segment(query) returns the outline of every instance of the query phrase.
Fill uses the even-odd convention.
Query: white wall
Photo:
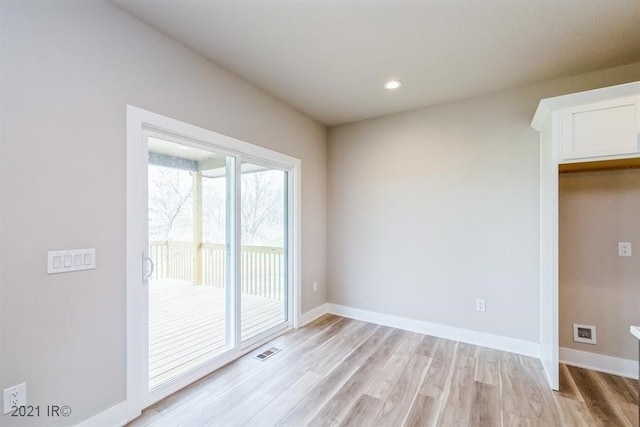
[[[331,128],[329,134],[329,302],[342,305],[539,343],[539,183],[539,135],[529,126],[539,100],[543,98],[640,79],[640,63],[627,66],[539,84],[492,95]],[[475,311],[475,298],[486,299],[486,313]]]
[[[326,206],[326,131],[323,126],[209,62],[102,0],[1,1],[1,61],[0,98],[2,124],[0,143],[0,390],[26,380],[29,404],[70,404],[73,413],[64,423],[76,423],[125,400],[125,189],[126,104],[130,104],[279,151],[302,159],[303,312],[325,302]],[[46,276],[46,254],[48,250],[96,247],[98,267],[92,271]],[[311,292],[311,283],[316,280],[321,284],[318,293]],[[4,416],[0,424],[17,422]]]

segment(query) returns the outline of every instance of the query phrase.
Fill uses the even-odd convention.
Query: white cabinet
[[[640,157],[640,82],[626,84],[572,94],[541,100],[531,125],[538,131],[548,130],[554,152],[554,162],[560,164]]]
[[[640,97],[632,96],[583,105],[579,105],[562,109],[560,120],[562,129],[560,143],[559,163],[605,159],[640,155],[639,137],[640,105]]]

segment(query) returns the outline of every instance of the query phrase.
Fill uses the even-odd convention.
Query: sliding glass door
[[[235,358],[292,324],[291,263],[291,168],[285,164],[156,129],[147,129],[143,131],[144,150],[145,244],[143,259],[143,290],[139,311],[145,314],[142,336],[145,350],[143,354],[144,378],[143,400],[146,406],[173,392]]]
[[[241,205],[240,209],[241,241],[240,275],[241,287],[241,341],[247,341],[285,323],[288,319],[287,252],[287,175],[285,171],[249,162],[243,162],[241,166]]]
[[[233,193],[234,158],[211,151],[192,147],[166,138],[149,136],[148,141],[148,215],[149,257],[154,267],[148,282],[148,361],[149,389],[152,390],[213,359],[233,348],[232,330],[234,322],[229,309],[232,295],[228,272],[230,266],[229,243],[232,233],[233,202],[229,196]]]

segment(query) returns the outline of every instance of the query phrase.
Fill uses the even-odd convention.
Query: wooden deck
[[[224,290],[218,287],[203,285],[195,286],[187,282],[171,279],[162,279],[149,282],[149,387],[153,388],[173,377],[225,351],[225,305]],[[280,301],[242,293],[241,335],[244,340],[284,321],[284,303]]]

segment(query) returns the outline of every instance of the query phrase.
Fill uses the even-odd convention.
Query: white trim
[[[301,326],[306,325],[325,314],[331,314],[396,328],[463,342],[520,354],[532,357],[539,358],[539,343],[532,342],[460,328],[406,318],[329,303],[324,303],[302,314],[301,319]]]
[[[549,383],[554,390],[559,390],[559,383],[558,294],[558,159],[563,133],[562,109],[618,98],[640,95],[640,81],[541,100],[530,125],[540,132],[540,305],[540,339],[541,361]]]
[[[598,102],[604,99],[608,99],[626,97],[630,94],[635,94],[640,93],[640,82],[629,83],[602,88],[575,93],[544,99],[540,100],[539,104],[531,123],[531,127],[539,131],[543,128],[548,121],[553,111],[578,105]]]
[[[557,150],[554,144],[555,133],[559,132],[561,123],[558,113],[553,113],[551,117],[551,123],[547,123],[540,133],[540,217],[539,254],[540,258],[539,315],[539,328],[540,358],[548,383],[553,390],[559,390],[558,333],[558,290],[559,284],[557,247],[558,249],[558,173]]]
[[[139,247],[144,238],[143,231],[146,227],[142,220],[143,203],[143,172],[141,167],[144,157],[142,144],[143,132],[142,126],[145,120],[144,110],[127,105],[127,144],[126,169],[127,173],[126,182],[126,278],[127,348],[126,353],[127,367],[126,390],[126,420],[132,420],[140,415],[143,405],[143,399],[142,388],[139,384],[143,371],[143,354],[142,343],[144,339],[144,335],[140,312],[139,308],[143,302],[141,286],[133,285],[141,282],[142,274],[142,265],[140,258],[143,248]]]
[[[123,401],[77,424],[76,427],[114,426],[121,426],[125,425],[128,419],[127,410],[128,405],[126,401]]]
[[[146,237],[146,170],[143,166],[147,158],[146,145],[143,141],[145,132],[174,135],[187,145],[199,148],[212,149],[237,159],[236,177],[238,176],[240,160],[245,159],[271,165],[288,172],[290,189],[289,204],[290,213],[289,230],[289,270],[290,292],[288,325],[272,330],[276,335],[284,332],[289,325],[296,327],[299,322],[301,303],[301,239],[300,235],[301,225],[301,161],[293,157],[177,120],[128,105],[127,110],[127,178],[126,182],[127,220],[126,256],[127,302],[127,398],[125,402],[126,414],[125,421],[136,418],[150,398],[157,399],[159,394],[149,393],[139,384],[146,376],[146,362],[144,345],[146,333],[145,287],[141,284],[142,272],[141,255],[145,248]],[[242,343],[237,339],[237,348],[228,354],[237,356],[261,344],[261,336],[250,342],[247,348],[241,349]],[[194,376],[202,375],[202,371],[196,371]],[[176,382],[175,387],[182,386]]]
[[[626,377],[638,380],[638,362],[634,360],[620,358],[572,349],[560,347],[560,362],[569,365],[596,371]]]
[[[329,303],[324,303],[306,312],[300,316],[300,327],[304,326],[315,320],[323,315],[328,313],[328,309]]]
[[[292,315],[290,319],[291,325],[295,328],[299,328],[302,306],[302,291],[301,287],[302,279],[302,260],[301,256],[302,252],[302,214],[301,210],[302,192],[302,167],[300,159],[293,159],[293,165],[288,172],[290,193],[289,198],[290,220],[293,220],[293,225],[289,220],[289,245],[288,249],[289,255],[289,268],[290,280],[293,285],[290,291],[289,302],[290,306],[289,311]]]
[[[443,338],[514,353],[536,358],[540,358],[540,347],[538,343],[465,329],[396,316],[334,304],[327,304],[328,313],[363,321]]]

